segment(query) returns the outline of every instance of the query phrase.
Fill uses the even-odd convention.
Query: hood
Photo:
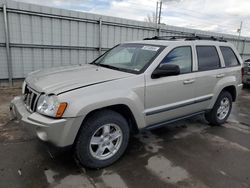
[[[73,90],[78,88],[85,87],[115,80],[127,77],[134,75],[133,74],[115,70],[102,67],[97,67],[96,65],[86,64],[85,65],[81,65],[56,68],[52,68],[48,70],[41,70],[30,73],[26,79],[27,84],[36,91],[41,92],[58,94]]]

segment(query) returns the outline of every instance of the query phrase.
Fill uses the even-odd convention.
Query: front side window
[[[135,73],[137,73],[141,72],[144,68],[148,66],[153,59],[162,51],[163,47],[161,46],[150,45],[144,44],[121,44],[112,49],[99,58],[92,63],[101,66],[113,69],[124,71]]]
[[[198,70],[201,71],[211,70],[216,69],[220,67],[220,61],[216,48],[213,46],[197,46],[196,48],[197,52],[198,64]]]
[[[163,59],[161,63],[165,63],[178,65],[180,68],[180,72],[181,74],[185,73],[189,73],[192,72],[192,54],[191,47],[189,46],[185,46],[181,47],[178,47],[174,49]]]
[[[230,47],[220,47],[220,49],[222,53],[224,60],[226,68],[227,67],[235,66],[239,65],[239,62],[236,56],[233,51]]]

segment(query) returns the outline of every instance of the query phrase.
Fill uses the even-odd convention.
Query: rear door
[[[214,45],[200,44],[195,46],[196,52],[196,60],[197,64],[196,71],[197,69],[196,76],[195,90],[196,100],[196,106],[197,110],[205,110],[209,105],[214,94],[215,87],[218,81],[224,77],[224,72],[223,68],[218,51],[219,51],[218,47]]]

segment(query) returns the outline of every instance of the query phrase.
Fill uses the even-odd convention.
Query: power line
[[[175,9],[173,11],[173,9],[171,10],[170,11],[183,15],[183,14],[187,16],[187,20],[189,18],[193,19],[192,18],[199,20],[201,23],[197,24],[194,24],[194,22],[192,27],[196,27],[198,29],[204,30],[203,28],[207,26],[205,24],[208,24],[212,26],[215,25],[218,27],[222,28],[224,30],[225,28],[225,31],[223,32],[232,33],[235,29],[235,33],[236,35],[237,25],[231,24],[217,24],[223,20],[216,18],[212,18],[216,20],[216,22],[206,20],[201,18],[201,14],[203,16],[210,16],[210,17],[214,16],[214,15],[201,12],[194,10],[189,9],[181,8],[181,10],[176,9],[177,8],[171,7]],[[129,8],[136,10],[144,10],[148,12],[153,12],[155,11],[151,11],[152,7],[152,6],[147,5],[128,1]],[[167,19],[169,16],[164,13],[167,8],[162,3],[161,12],[161,17],[159,17],[158,11],[156,14],[156,22],[161,22],[161,18],[162,16]],[[246,29],[250,29],[249,27],[243,27]],[[181,27],[190,27],[188,26],[178,26]],[[191,20],[190,22],[189,20],[190,24],[192,24]],[[211,30],[212,32],[214,31],[212,30]],[[158,2],[159,3],[162,1]]]
[[[192,15],[188,13],[186,13],[187,15],[191,17],[198,18],[200,20],[202,20],[203,23],[206,23],[219,26],[222,27],[227,27],[227,28],[231,27],[236,30],[237,28],[237,26],[235,25],[230,25],[230,26],[227,24],[224,25],[220,24],[215,24],[214,22],[210,21],[204,20],[200,18],[201,15],[206,16],[213,16],[215,15],[204,13],[205,12],[200,12],[196,10],[187,9],[183,8],[181,8],[181,10],[179,10],[175,9],[175,12],[177,12],[181,14],[183,14],[183,13],[183,9],[185,12],[189,12],[192,13]],[[137,3],[133,2],[129,2],[130,5],[133,5],[130,7],[137,9],[139,8],[137,6],[142,6],[142,4]],[[162,4],[162,12],[168,8]],[[143,7],[150,7],[147,5],[143,4]],[[221,19],[217,19],[215,20],[221,21]],[[198,15],[197,16],[193,15],[194,14]],[[136,5],[136,6],[132,6],[135,5]],[[165,16],[167,17],[166,14]],[[180,11],[181,11],[182,11],[181,13]]]
[[[182,14],[184,13],[179,11],[183,11],[183,10],[187,12],[191,12],[190,13],[198,15],[198,16],[193,15],[189,14],[187,14],[191,17],[193,17],[201,19],[199,16],[203,15],[204,16],[214,16],[213,14],[209,14],[202,12],[200,12],[196,10],[186,9],[181,7],[181,10],[177,10],[176,8],[172,7],[171,8],[171,9],[175,8],[175,12],[177,12]],[[155,11],[150,11],[152,10],[152,6],[147,5],[134,2],[129,1],[128,3],[131,8],[138,10],[142,10],[154,12]],[[214,22],[203,20],[202,21],[210,24],[214,24]],[[164,9],[166,10],[166,5],[165,7],[163,2],[162,7],[162,14]],[[225,26],[229,24],[224,25],[218,24],[215,25],[224,26]],[[144,8],[146,7],[150,9],[150,10]],[[237,28],[236,26],[235,24],[235,28]],[[216,19],[219,20],[220,22],[220,19]]]

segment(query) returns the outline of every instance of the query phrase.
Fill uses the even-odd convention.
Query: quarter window
[[[183,47],[178,47],[174,49],[163,59],[161,63],[165,63],[174,64],[178,65],[180,68],[180,73],[190,73],[192,70],[192,56],[191,47],[187,46]]]
[[[196,48],[197,52],[198,62],[198,70],[201,71],[211,70],[216,69],[220,67],[220,61],[216,48],[213,46],[197,46]]]
[[[227,67],[235,66],[239,65],[239,62],[235,54],[231,48],[229,47],[220,47],[220,49],[222,53],[224,60],[226,68]]]

